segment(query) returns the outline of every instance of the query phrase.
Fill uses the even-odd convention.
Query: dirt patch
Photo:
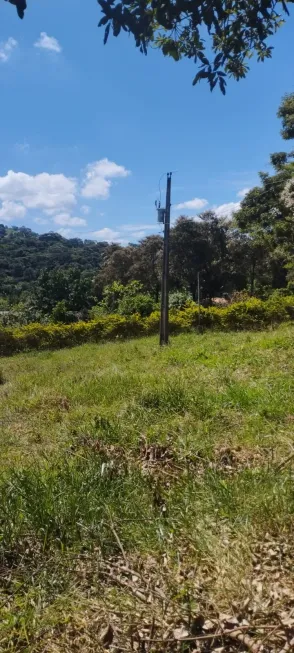
[[[266,448],[246,448],[239,446],[235,447],[235,448],[227,446],[221,446],[215,449],[213,458],[209,465],[212,468],[230,475],[245,469],[250,469],[256,467],[262,467],[269,464],[272,460],[273,454],[272,449]]]
[[[148,442],[146,438],[142,436],[137,447],[130,449],[126,449],[116,444],[106,444],[101,440],[85,435],[81,435],[73,442],[68,452],[73,454],[82,449],[101,455],[105,462],[112,465],[139,466],[144,475],[156,478],[170,478],[176,480],[179,475],[190,473],[201,475],[207,470],[212,469],[229,476],[254,467],[259,468],[266,466],[273,462],[273,452],[271,448],[253,448],[223,446],[217,447],[211,456],[205,456],[200,452],[196,451],[187,455],[182,455],[176,450],[172,441],[162,444]]]

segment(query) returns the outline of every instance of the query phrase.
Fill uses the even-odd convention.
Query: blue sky
[[[113,240],[125,243],[159,231],[153,202],[158,196],[158,181],[163,172],[173,170],[173,218],[182,213],[193,216],[203,208],[218,207],[218,213],[229,213],[237,204],[245,190],[258,183],[258,170],[269,171],[269,153],[289,147],[279,136],[280,126],[276,113],[282,94],[294,91],[293,52],[294,20],[293,15],[273,39],[274,51],[272,60],[259,64],[253,62],[248,77],[239,83],[230,80],[225,98],[216,90],[211,94],[205,83],[192,88],[195,65],[186,61],[175,63],[152,49],[146,58],[135,49],[133,40],[124,35],[103,45],[103,30],[97,28],[100,14],[96,0],[30,0],[24,21],[18,19],[14,7],[1,0],[0,51],[1,118],[0,125],[0,223],[28,226],[37,232],[58,231],[64,236]]]

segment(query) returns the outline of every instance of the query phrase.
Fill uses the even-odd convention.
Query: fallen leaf
[[[233,615],[231,615],[220,613],[219,617],[220,621],[226,625],[226,627],[230,628],[234,628],[234,627],[239,625],[239,622],[237,618]]]
[[[175,629],[174,628],[173,635],[176,640],[186,639],[184,638],[189,637],[190,633],[189,632],[185,626],[182,626]]]
[[[203,630],[206,632],[212,631],[215,627],[214,623],[210,620],[208,619],[204,621]]]

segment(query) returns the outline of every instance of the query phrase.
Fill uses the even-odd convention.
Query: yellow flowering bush
[[[68,324],[54,324],[44,325],[37,323],[15,328],[8,328],[0,327],[0,355],[7,356],[17,352],[34,350],[55,349],[73,346],[87,342],[96,342],[120,338],[128,338],[156,334],[159,329],[160,314],[158,310],[147,317],[141,317],[138,313],[127,317],[117,314],[99,316],[93,321]],[[200,324],[203,329],[227,329],[234,330],[262,328],[272,324],[294,319],[294,296],[288,297],[275,297],[264,301],[254,298],[232,304],[225,308],[212,307],[208,308],[200,307]],[[190,306],[182,310],[170,310],[170,333],[176,333],[197,329],[199,321],[198,308],[194,306]]]

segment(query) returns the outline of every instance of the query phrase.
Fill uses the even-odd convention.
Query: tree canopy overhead
[[[117,37],[122,30],[132,35],[136,46],[146,55],[150,46],[159,48],[165,56],[170,56],[176,61],[182,58],[192,59],[198,66],[198,70],[193,80],[193,85],[202,79],[207,79],[212,91],[217,84],[224,95],[226,88],[226,76],[232,77],[238,80],[246,76],[249,68],[248,61],[255,54],[260,62],[271,56],[273,47],[269,45],[268,40],[283,23],[283,17],[289,13],[288,7],[294,0],[110,0],[97,0],[101,8],[103,14],[98,26],[105,26],[104,42],[105,44],[111,31]],[[18,15],[23,18],[27,0],[9,0],[17,9]]]
[[[271,57],[272,47],[268,45],[268,38],[273,35],[283,22],[282,14],[289,14],[288,5],[292,2],[271,0],[145,0],[98,0],[104,15],[98,25],[105,25],[105,43],[111,29],[114,36],[118,36],[122,29],[134,36],[136,45],[145,55],[149,46],[153,44],[161,49],[163,54],[172,57],[177,61],[184,56],[191,59],[200,66],[193,80],[193,85],[203,78],[209,82],[211,90],[218,84],[225,94],[226,76],[230,76],[238,80],[248,73],[248,61],[255,53],[259,61]]]

